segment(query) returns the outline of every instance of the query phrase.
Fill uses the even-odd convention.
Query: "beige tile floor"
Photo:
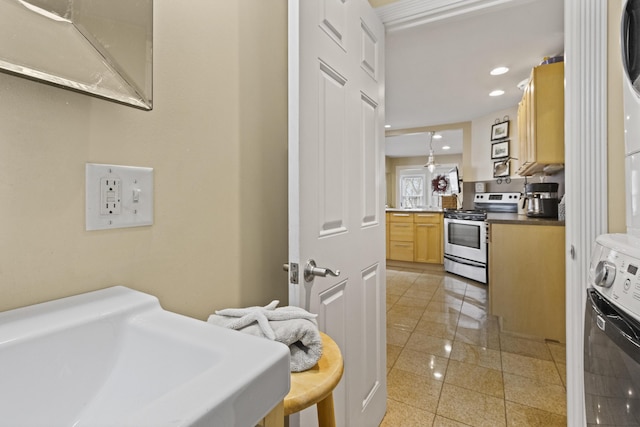
[[[387,412],[380,427],[444,426],[566,426],[566,379],[565,346],[557,343],[525,339],[500,333],[497,318],[487,314],[487,289],[484,285],[444,272],[441,266],[419,268],[395,267],[389,264],[387,272],[387,368],[388,390]]]

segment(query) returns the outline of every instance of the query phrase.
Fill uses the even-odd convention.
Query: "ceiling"
[[[400,0],[375,8],[386,27],[386,123],[395,135],[405,129],[421,128],[465,122],[516,106],[522,96],[522,91],[517,87],[544,58],[564,54],[564,2],[560,0]],[[428,133],[417,133],[413,130],[407,135],[386,137],[387,155],[394,157],[428,155],[429,138]],[[432,143],[435,155],[462,153],[462,130],[442,131],[443,138]],[[493,77],[488,73],[497,66],[509,67],[509,73]],[[490,97],[489,92],[500,88],[506,93],[498,97]],[[441,147],[446,144],[452,148],[444,152]]]

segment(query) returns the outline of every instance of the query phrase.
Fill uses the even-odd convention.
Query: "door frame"
[[[586,290],[591,246],[597,236],[608,231],[607,154],[607,9],[608,1],[596,0],[565,0],[565,132],[565,178],[567,191],[566,196],[566,300],[567,424],[573,426],[585,426],[583,343]]]

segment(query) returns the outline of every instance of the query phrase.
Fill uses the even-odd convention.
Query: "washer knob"
[[[614,264],[608,261],[602,260],[598,262],[595,271],[595,285],[603,287],[608,288],[612,286],[614,281],[616,272],[616,268]]]

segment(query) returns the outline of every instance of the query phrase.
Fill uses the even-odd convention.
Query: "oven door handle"
[[[457,263],[471,266],[476,267],[485,267],[485,265],[481,263],[474,262],[470,260],[466,260],[456,257],[445,254],[444,258]]]

